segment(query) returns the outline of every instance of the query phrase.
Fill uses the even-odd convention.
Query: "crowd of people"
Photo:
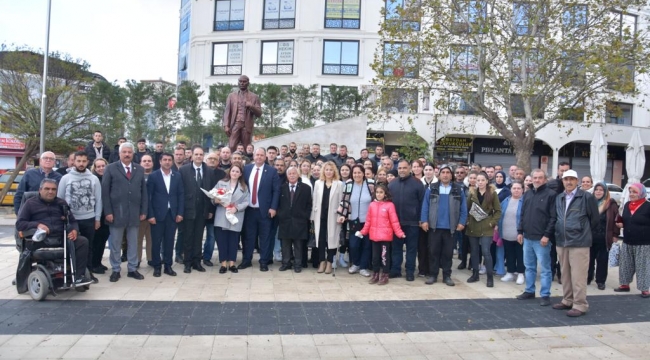
[[[15,195],[15,210],[21,220],[20,208],[23,192],[39,190],[45,180],[58,183],[58,197],[68,203],[79,233],[89,241],[87,264],[92,280],[110,270],[110,282],[119,281],[122,262],[127,262],[127,276],[141,281],[144,277],[138,270],[144,255],[155,277],[176,275],[172,262],[182,263],[184,273],[202,272],[217,259],[220,274],[251,268],[256,249],[260,272],[277,262],[279,271],[301,272],[310,266],[327,275],[339,268],[370,278],[368,283],[384,285],[403,276],[407,282],[421,277],[428,286],[439,281],[453,287],[452,264],[455,253],[461,261],[456,269],[472,271],[466,282],[479,282],[484,274],[486,287],[495,287],[495,278],[525,286],[519,300],[535,299],[538,272],[542,307],[550,305],[551,283],[556,276],[563,289],[563,299],[552,308],[567,311],[568,316],[580,316],[588,312],[587,287],[594,279],[599,290],[606,289],[609,251],[623,228],[618,292],[627,292],[634,277],[642,298],[650,297],[650,226],[650,208],[642,184],[631,184],[629,201],[620,214],[604,183],[593,184],[591,177],[581,177],[564,162],[558,166],[558,177],[550,180],[541,168],[528,173],[512,164],[505,172],[502,166],[436,164],[423,158],[404,159],[395,151],[387,155],[379,145],[371,157],[368,149],[361,149],[358,159],[350,156],[345,145],[329,144],[329,153],[322,155],[319,144],[270,146],[266,149],[239,145],[233,151],[227,146],[206,154],[200,144],[187,148],[183,142],[177,143],[172,154],[164,151],[163,143],[156,143],[153,153],[146,148],[146,139],[139,139],[135,146],[122,137],[112,151],[103,141],[102,133],[97,130],[85,150],[71,153],[67,167],[53,170],[55,155],[49,151],[41,154],[39,168],[26,171]],[[109,268],[102,263],[106,242],[110,248]],[[242,252],[240,264],[236,263],[239,248]],[[230,194],[227,199],[213,194]],[[23,219],[23,228],[31,220]]]

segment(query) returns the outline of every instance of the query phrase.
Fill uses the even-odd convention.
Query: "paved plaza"
[[[289,358],[378,359],[558,359],[563,357],[575,359],[650,359],[650,301],[639,297],[633,284],[631,294],[615,294],[612,289],[617,286],[618,269],[610,269],[606,291],[598,291],[594,283],[589,288],[590,313],[580,318],[569,318],[561,311],[539,306],[538,300],[520,301],[513,298],[524,290],[522,286],[497,280],[494,288],[486,288],[484,276],[479,283],[465,283],[470,272],[453,270],[454,288],[438,283],[428,287],[422,277],[408,283],[403,279],[391,279],[387,286],[368,285],[367,278],[340,268],[336,275],[319,274],[310,269],[299,274],[277,271],[277,264],[268,272],[260,272],[256,266],[236,273],[218,274],[218,267],[207,268],[208,272],[184,274],[176,264],[178,276],[153,278],[153,269],[143,264],[140,270],[146,280],[140,281],[124,277],[115,284],[108,281],[109,274],[98,276],[100,282],[84,293],[69,291],[36,303],[27,295],[18,295],[11,283],[18,258],[13,238],[2,238],[0,242],[0,328],[0,359],[28,358],[39,359],[261,359]],[[562,286],[554,282],[552,286],[552,303],[558,302]]]

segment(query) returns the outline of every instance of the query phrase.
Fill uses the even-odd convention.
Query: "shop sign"
[[[23,142],[17,139],[8,137],[0,137],[0,148],[6,149],[23,150],[25,149],[25,146]]]
[[[436,142],[436,152],[441,152],[464,153],[472,153],[473,138],[449,137],[443,137]]]
[[[507,140],[481,139],[477,139],[474,145],[475,153],[489,154],[506,155],[514,155],[514,150],[510,144]]]

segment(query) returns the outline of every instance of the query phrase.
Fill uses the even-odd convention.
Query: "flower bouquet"
[[[219,203],[224,204],[229,204],[231,201],[232,194],[232,190],[227,190],[223,188],[215,188],[207,192],[205,189],[201,189],[205,194],[207,196],[211,199],[218,200]]]

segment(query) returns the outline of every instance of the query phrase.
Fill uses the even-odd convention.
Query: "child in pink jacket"
[[[354,235],[358,237],[369,235],[372,245],[372,265],[374,273],[369,283],[374,284],[384,285],[388,283],[391,261],[390,257],[391,251],[391,244],[394,234],[398,237],[402,238],[406,237],[400,226],[398,218],[387,187],[383,184],[377,184],[375,191],[375,200],[369,206],[364,227]],[[383,270],[380,275],[380,269]]]

